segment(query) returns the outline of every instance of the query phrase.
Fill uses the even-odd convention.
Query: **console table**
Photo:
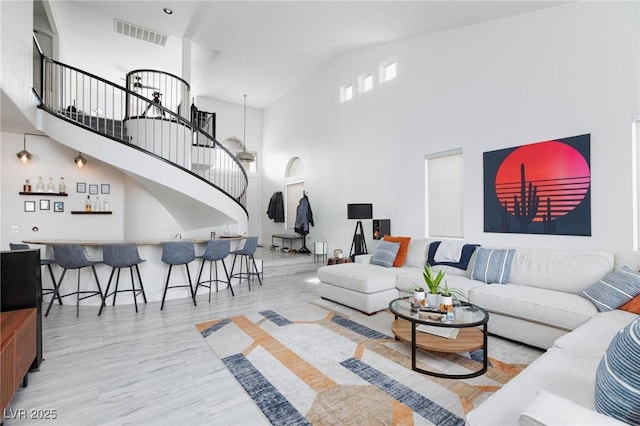
[[[303,236],[302,235],[294,234],[272,234],[272,246],[275,246],[274,239],[280,239],[283,246],[285,241],[289,241],[289,244],[292,245],[294,240],[302,240]]]

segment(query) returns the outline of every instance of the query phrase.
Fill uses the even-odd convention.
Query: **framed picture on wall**
[[[24,204],[24,211],[27,212],[35,212],[36,210],[36,202],[34,201],[25,201]]]
[[[104,194],[110,194],[110,184],[101,184],[101,193]]]
[[[76,192],[79,193],[85,193],[86,191],[86,183],[82,182],[78,182],[76,185]]]
[[[63,212],[64,210],[64,202],[63,202],[58,201],[54,202],[54,212]]]
[[[40,201],[39,199],[39,204],[40,210],[50,210],[50,200],[46,199],[41,199]]]
[[[96,184],[90,184],[89,187],[89,194],[98,194],[98,185]]]

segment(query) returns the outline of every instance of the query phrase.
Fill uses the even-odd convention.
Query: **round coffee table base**
[[[442,378],[462,379],[476,377],[486,373],[488,366],[487,342],[486,340],[487,332],[485,323],[483,329],[475,328],[460,328],[456,339],[450,339],[422,332],[416,331],[416,324],[406,320],[399,318],[392,323],[392,331],[397,339],[410,344],[412,348],[412,370],[424,374]],[[416,354],[417,348],[429,351],[448,353],[458,353],[483,349],[483,365],[481,369],[470,373],[462,374],[448,374],[435,372],[422,369],[417,367],[416,362]]]

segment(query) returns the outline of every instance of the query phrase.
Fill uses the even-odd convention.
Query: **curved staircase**
[[[189,231],[217,226],[227,223],[237,223],[240,230],[247,229],[248,215],[245,205],[248,180],[244,168],[237,158],[203,129],[198,128],[190,117],[198,114],[195,106],[186,107],[180,103],[172,109],[127,88],[119,86],[97,76],[40,55],[42,83],[33,88],[40,101],[40,128],[52,139],[115,167],[135,180],[159,200],[184,231]],[[189,99],[188,84],[184,82],[179,96],[182,100]]]

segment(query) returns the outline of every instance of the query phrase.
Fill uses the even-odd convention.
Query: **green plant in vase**
[[[425,283],[429,290],[429,294],[438,294],[441,281],[445,278],[445,272],[441,270],[436,273],[433,269],[431,265],[427,263],[424,267],[423,276]]]
[[[430,264],[426,263],[424,267],[423,274],[423,278],[425,283],[429,290],[429,294],[427,296],[427,304],[431,307],[439,307],[439,296],[440,284],[444,278],[446,274],[442,269],[437,272],[435,272]]]
[[[441,287],[440,290],[441,295],[447,297],[452,297],[458,299],[462,298],[463,299],[467,299],[467,297],[463,292],[458,289],[451,287],[448,286],[448,283],[445,278],[444,282],[444,286]]]

